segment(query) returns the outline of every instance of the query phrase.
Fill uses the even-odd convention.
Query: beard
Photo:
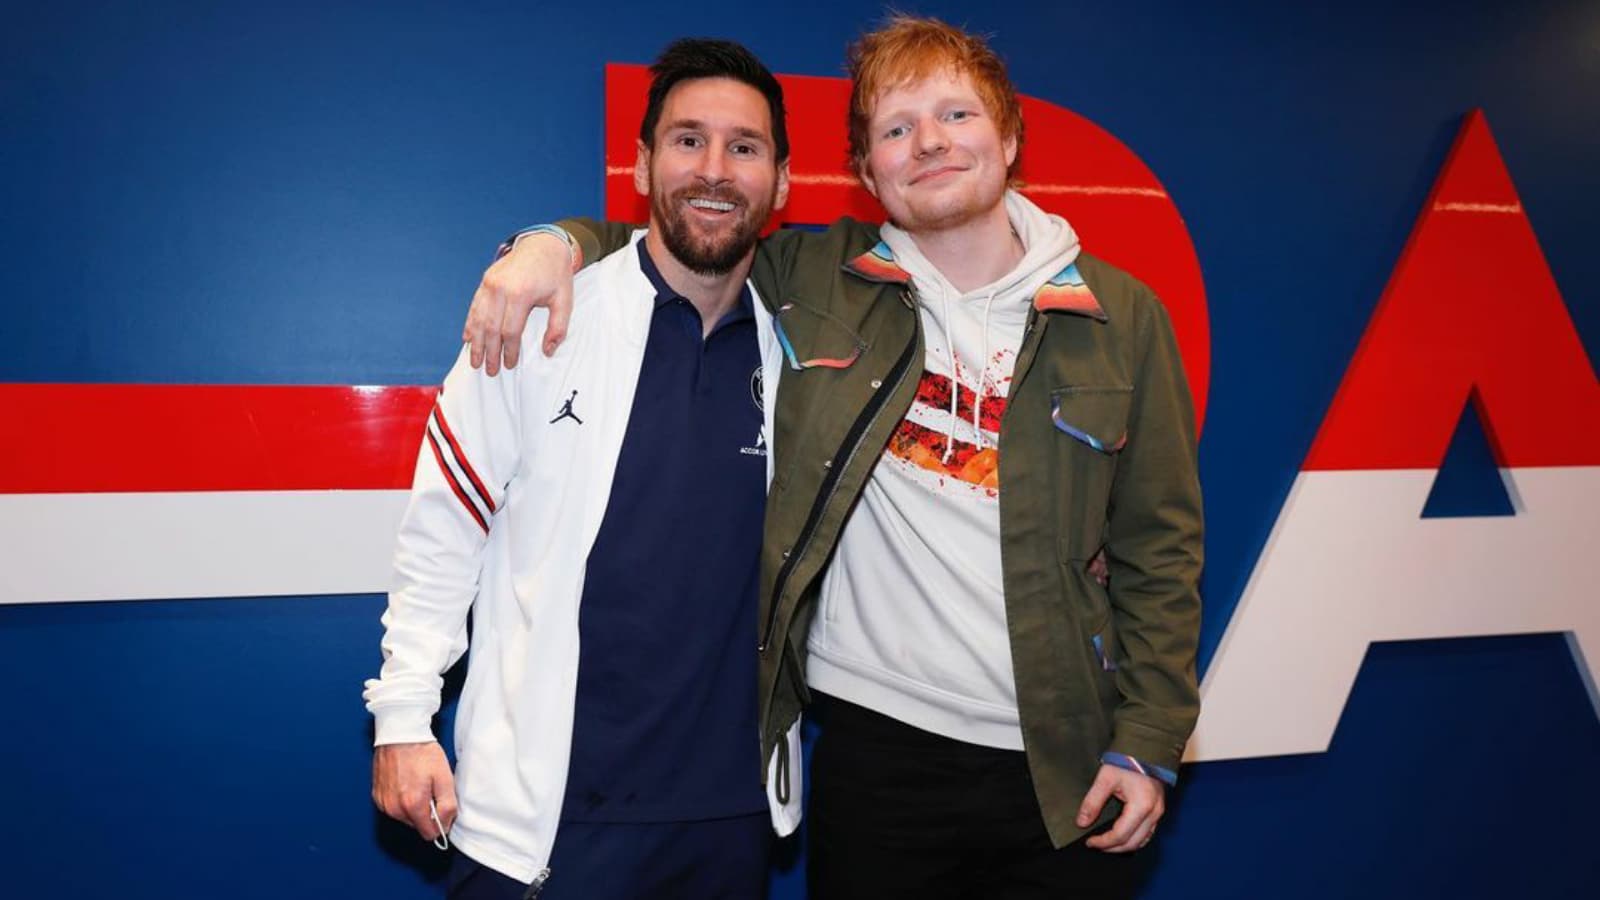
[[[922,198],[907,205],[900,215],[889,215],[895,225],[908,232],[926,231],[934,232],[958,229],[992,215],[997,207],[1003,207],[1007,183],[1002,181],[997,184],[978,184],[967,191],[936,198]]]
[[[774,199],[769,196],[763,202],[751,204],[746,197],[731,189],[711,191],[685,188],[666,196],[652,191],[650,202],[665,246],[679,262],[697,275],[712,277],[726,275],[745,258],[759,238],[761,229],[771,214]],[[742,209],[743,213],[733,225],[719,235],[701,235],[690,225],[683,211],[690,196],[735,204],[735,215]]]

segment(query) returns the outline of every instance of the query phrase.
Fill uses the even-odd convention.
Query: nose
[[[948,149],[949,143],[948,136],[943,124],[934,117],[929,117],[919,123],[915,131],[915,148],[918,156],[925,156],[943,152]]]
[[[718,185],[728,180],[726,153],[726,148],[715,144],[707,146],[706,151],[700,158],[696,174],[702,181],[711,186]]]

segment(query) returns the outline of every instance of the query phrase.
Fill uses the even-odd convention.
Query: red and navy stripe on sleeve
[[[436,403],[427,421],[426,440],[439,467],[451,489],[471,517],[484,532],[488,532],[489,522],[498,508],[493,497],[475,470],[448,423],[441,406]]]

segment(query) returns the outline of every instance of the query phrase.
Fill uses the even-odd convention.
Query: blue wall
[[[0,46],[0,381],[433,384],[450,364],[465,306],[494,242],[520,224],[601,208],[602,64],[648,61],[670,36],[713,33],[742,39],[779,72],[837,76],[845,45],[876,11],[862,4],[812,0],[794,18],[741,3],[612,3],[588,17],[574,4],[213,3],[9,5]],[[1203,662],[1208,661],[1466,110],[1482,106],[1592,359],[1600,327],[1600,6],[1590,2],[1343,3],[1336,14],[1277,3],[1160,3],[1137,4],[907,4],[994,35],[1021,90],[1082,113],[1119,136],[1155,170],[1185,216],[1205,274],[1214,341],[1210,404],[1201,456],[1210,527]],[[0,769],[9,775],[0,826],[0,897],[435,896],[441,860],[369,808],[370,728],[358,692],[376,666],[381,596],[0,607],[0,683],[6,686]],[[1600,803],[1600,728],[1559,635],[1378,645],[1371,651],[1328,754],[1191,766],[1157,850],[1147,897],[1597,896],[1600,888],[1592,812]],[[798,874],[788,874],[774,896],[798,897]]]

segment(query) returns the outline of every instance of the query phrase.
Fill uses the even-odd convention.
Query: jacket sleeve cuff
[[[1141,772],[1173,784],[1183,756],[1186,736],[1180,737],[1126,717],[1119,717],[1115,725],[1111,741],[1102,755],[1102,761]],[[1136,761],[1136,767],[1115,760]]]
[[[584,254],[581,246],[567,230],[555,224],[539,224],[521,230],[509,237],[498,246],[494,259],[498,261],[510,252],[521,238],[534,234],[549,234],[562,240],[568,246],[571,271],[578,272],[583,266]]]
[[[1177,779],[1176,772],[1170,769],[1142,762],[1134,757],[1125,754],[1108,751],[1102,754],[1101,759],[1102,763],[1131,771],[1157,779],[1169,786],[1175,786]]]
[[[374,746],[405,743],[427,743],[437,741],[431,727],[431,715],[427,710],[419,708],[400,708],[374,712],[375,730]]]

